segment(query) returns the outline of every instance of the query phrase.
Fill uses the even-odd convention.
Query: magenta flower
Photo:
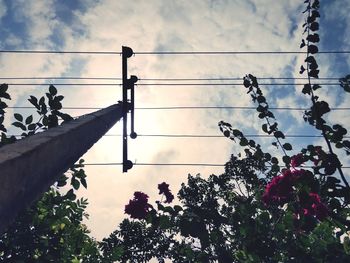
[[[304,204],[300,204],[305,208],[303,209],[305,217],[306,216],[314,216],[319,220],[324,220],[328,215],[328,209],[325,204],[322,203],[320,197],[317,193],[309,193],[309,197],[305,203]]]
[[[304,154],[300,153],[299,154],[292,156],[291,161],[290,163],[292,167],[298,167],[303,163],[304,163],[303,155]]]
[[[293,191],[293,186],[295,182],[299,177],[300,175],[300,171],[298,170],[293,171],[289,170],[285,170],[282,174],[282,175],[274,177],[271,181],[271,182],[266,185],[265,191],[262,197],[263,200],[265,204],[275,203],[282,204],[288,201],[292,197]]]
[[[168,184],[164,182],[160,184],[158,184],[159,194],[164,194],[166,198],[165,203],[171,203],[173,201],[174,197],[174,196],[171,192],[169,188],[169,184]]]
[[[149,210],[150,206],[148,203],[148,195],[142,192],[135,192],[134,194],[134,198],[131,200],[129,200],[129,205],[128,203],[125,207],[125,213],[130,215],[131,218],[138,219],[145,219]]]

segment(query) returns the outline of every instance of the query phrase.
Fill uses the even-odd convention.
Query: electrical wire
[[[122,80],[122,78],[120,77],[0,77],[1,80]]]
[[[223,138],[225,139],[228,138],[221,134],[222,135],[212,135],[206,134],[208,135],[192,134],[137,134],[137,137],[154,137],[175,138]],[[312,135],[302,134],[299,134],[295,135],[285,135],[286,138],[323,138],[323,136],[321,135]],[[264,134],[244,134],[245,137],[250,138],[273,138],[275,137],[271,134],[272,135]],[[120,137],[123,135],[119,134],[106,134],[102,136],[105,137]],[[21,135],[8,135],[10,136],[21,137]],[[343,138],[350,138],[350,136],[343,136]]]
[[[188,134],[139,134],[136,136],[141,137],[155,137],[176,138],[228,138],[222,135],[208,135]],[[297,135],[285,135],[286,138],[323,138],[323,136],[321,135],[309,135],[299,134]],[[261,138],[273,138],[275,137],[271,134],[272,135],[262,134],[244,134],[244,136],[248,138],[252,137]],[[119,137],[123,135],[117,134],[106,134],[105,137]],[[343,136],[343,138],[350,138],[350,136]]]
[[[256,107],[244,106],[171,106],[167,107],[135,107],[135,110],[195,110],[212,109],[216,109],[220,110],[225,109],[230,110],[228,109],[249,110],[256,110]],[[274,110],[287,110],[300,111],[307,110],[310,108],[296,107],[269,107],[269,109]],[[98,110],[103,109],[102,107],[63,107],[62,110]],[[10,106],[6,108],[15,109],[35,109],[35,107],[31,106]],[[331,110],[350,110],[350,107],[333,107],[335,108],[331,108]]]
[[[122,83],[6,83],[7,85],[12,86],[51,86],[49,85],[58,86],[122,86]],[[204,86],[242,86],[242,83],[140,83],[135,86]],[[259,83],[260,86],[303,86],[308,83]],[[339,83],[313,83],[313,85],[330,86],[339,86]]]
[[[248,54],[256,55],[260,55],[267,54],[271,55],[288,54],[307,54],[307,51],[141,51],[137,52],[134,52],[134,55],[250,55]],[[122,55],[122,52],[118,51],[72,51],[64,50],[60,51],[56,50],[57,51],[51,50],[0,50],[0,53],[9,53],[32,54],[74,54],[97,55]],[[347,50],[342,51],[336,50],[338,51],[318,51],[317,54],[350,54],[350,51],[345,51]]]
[[[212,167],[224,167],[225,165],[226,164],[206,163],[134,163],[133,166],[193,166]],[[113,162],[107,162],[105,163],[83,163],[84,166],[112,166],[123,165],[123,163]],[[303,168],[313,168],[313,166],[300,166]],[[342,168],[347,169],[349,169],[350,167],[350,166],[342,166]],[[271,165],[266,165],[266,167],[271,167]],[[286,167],[284,166],[278,166],[281,167]]]
[[[74,76],[70,77],[0,77],[1,80],[122,80],[122,77],[77,77]],[[242,77],[223,77],[221,78],[139,78],[139,81],[212,81],[233,80],[242,80]],[[258,80],[308,80],[308,78],[298,77],[259,77]],[[318,78],[318,80],[338,80],[341,78],[329,77],[322,78]]]
[[[249,55],[253,54],[254,55],[261,55],[268,54],[272,55],[289,54],[307,54],[307,52],[303,51],[154,51],[152,52],[134,52],[135,55]],[[350,51],[319,51],[316,53],[321,54],[350,54]]]

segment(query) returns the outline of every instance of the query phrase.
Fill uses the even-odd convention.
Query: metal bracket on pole
[[[133,75],[128,78],[127,67],[127,59],[131,57],[134,54],[132,49],[128,47],[122,46],[122,76],[123,80],[122,87],[123,98],[122,102],[123,110],[123,172],[126,172],[133,167],[132,161],[128,160],[128,138],[127,119],[127,115],[130,110],[131,116],[131,127],[130,138],[135,139],[137,135],[134,129],[134,88],[135,84],[139,79]],[[128,90],[130,90],[130,101],[128,94]]]

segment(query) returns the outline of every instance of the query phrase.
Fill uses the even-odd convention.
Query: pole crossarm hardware
[[[137,76],[132,75],[128,79],[127,64],[127,60],[134,54],[132,49],[128,47],[123,46],[122,49],[122,88],[123,98],[122,102],[123,108],[123,133],[122,137],[123,141],[123,172],[126,172],[133,167],[132,161],[128,160],[128,129],[127,125],[128,119],[128,112],[130,111],[131,122],[130,127],[131,131],[130,134],[130,138],[134,139],[137,137],[137,133],[135,132],[134,121],[135,104],[134,101],[134,92],[135,84],[138,80]],[[130,90],[130,100],[129,97],[128,90]]]
[[[100,110],[80,117],[62,125],[34,135],[11,144],[1,147],[0,152],[0,179],[1,183],[0,198],[0,235],[5,231],[7,226],[14,220],[16,215],[22,210],[27,207],[52,185],[65,172],[96,142],[123,116],[123,104],[116,104]]]

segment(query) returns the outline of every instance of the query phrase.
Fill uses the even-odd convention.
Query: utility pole
[[[116,104],[101,110],[83,116],[59,126],[23,139],[11,144],[3,146],[0,151],[0,180],[1,184],[0,197],[0,234],[4,232],[9,224],[14,220],[16,215],[22,210],[26,208],[51,186],[65,172],[96,142],[123,116],[122,105]]]
[[[0,150],[0,235],[5,231],[7,227],[15,218],[20,211],[26,208],[51,186],[65,172],[85,153],[119,120],[123,118],[123,172],[127,172],[134,165],[127,157],[127,139],[128,135],[127,122],[128,112],[131,112],[131,128],[130,137],[134,139],[138,136],[134,130],[134,85],[138,80],[136,76],[132,76],[128,79],[127,68],[127,59],[133,55],[132,49],[127,47],[122,47],[123,101],[118,104],[113,105],[98,111],[83,116],[59,126],[18,141],[12,144],[3,146]],[[129,98],[128,91],[130,91],[130,100]]]

